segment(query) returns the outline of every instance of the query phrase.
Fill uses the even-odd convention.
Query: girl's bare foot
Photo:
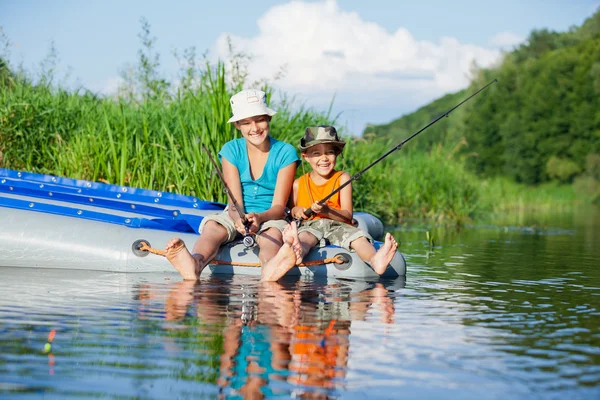
[[[184,280],[198,280],[201,270],[198,260],[195,259],[186,247],[184,242],[179,238],[174,238],[168,242],[165,248],[165,256],[182,276]]]
[[[285,228],[282,234],[284,243],[289,242],[291,237],[291,246],[296,256],[295,264],[298,265],[302,262],[303,257],[302,252],[302,247],[300,243],[298,235],[297,226],[295,222],[292,222]]]
[[[384,273],[387,267],[393,258],[395,254],[397,247],[397,243],[391,234],[388,232],[385,237],[384,243],[376,253],[373,257],[370,264],[376,272],[380,275]]]
[[[263,266],[262,271],[262,275],[261,280],[266,281],[276,281],[282,277],[288,271],[295,266],[297,257],[296,252],[293,247],[293,236],[286,232],[287,228],[283,233],[283,239],[284,243],[276,255]]]
[[[165,304],[166,321],[177,321],[183,319],[187,313],[187,308],[193,299],[194,286],[197,283],[190,280],[184,280],[173,285]]]

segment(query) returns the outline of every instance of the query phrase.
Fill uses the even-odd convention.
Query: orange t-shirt
[[[340,178],[344,171],[336,171],[331,178],[321,185],[317,185],[310,177],[308,173],[300,177],[298,182],[297,205],[307,209],[316,201],[323,199],[340,186]],[[329,208],[341,210],[340,193],[338,192],[329,199],[326,203]],[[327,216],[320,214],[316,214],[310,219],[317,220],[315,219],[327,218]]]
[[[339,357],[341,347],[335,331],[327,332],[323,334],[319,333],[316,327],[298,325],[294,327],[294,333],[290,341],[290,347],[291,359],[289,365],[289,371],[293,373],[287,380],[292,383],[327,388],[332,388],[335,384],[333,380],[337,377],[341,368]]]

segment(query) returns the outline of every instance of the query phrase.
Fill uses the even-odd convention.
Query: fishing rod
[[[473,94],[449,110],[437,117],[424,127],[404,140],[393,148],[381,156],[362,170],[355,174],[347,181],[318,202],[319,204],[323,204],[333,196],[355,180],[357,180],[368,170],[395,151],[399,150],[409,141],[444,117],[448,117],[450,113],[467,101],[497,81],[497,79],[495,79],[478,90]],[[303,213],[309,218],[315,213],[312,208],[308,208]]]
[[[255,240],[251,235],[249,231],[250,222],[245,215],[244,208],[240,205],[232,194],[218,165],[207,148],[203,143],[201,148],[206,152],[218,175],[224,187],[225,192],[231,200],[242,221],[246,232],[243,238],[243,243],[245,247],[251,247],[255,245]]]

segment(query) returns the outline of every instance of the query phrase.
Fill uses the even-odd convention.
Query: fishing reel
[[[253,247],[256,243],[254,237],[249,234],[245,234],[242,240],[244,246],[247,248]]]
[[[245,247],[248,248],[255,246],[256,242],[254,237],[253,236],[249,231],[249,225],[245,223],[245,233],[243,237],[242,241]]]

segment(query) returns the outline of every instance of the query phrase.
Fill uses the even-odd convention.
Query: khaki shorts
[[[318,220],[304,221],[298,229],[298,233],[305,232],[311,233],[313,235],[320,241],[324,239],[328,240],[333,245],[338,246],[350,251],[350,244],[355,240],[361,237],[366,237],[372,244],[373,240],[369,234],[362,230],[346,223],[329,219],[316,219]]]
[[[227,238],[226,243],[233,241],[238,237],[239,233],[236,229],[234,221],[228,214],[227,210],[220,213],[204,217],[200,224],[199,231],[201,233],[204,226],[208,221],[215,221],[226,229],[228,237]],[[280,231],[283,231],[288,224],[288,222],[284,220],[270,220],[261,224],[259,228],[258,235],[270,228],[276,228]]]

